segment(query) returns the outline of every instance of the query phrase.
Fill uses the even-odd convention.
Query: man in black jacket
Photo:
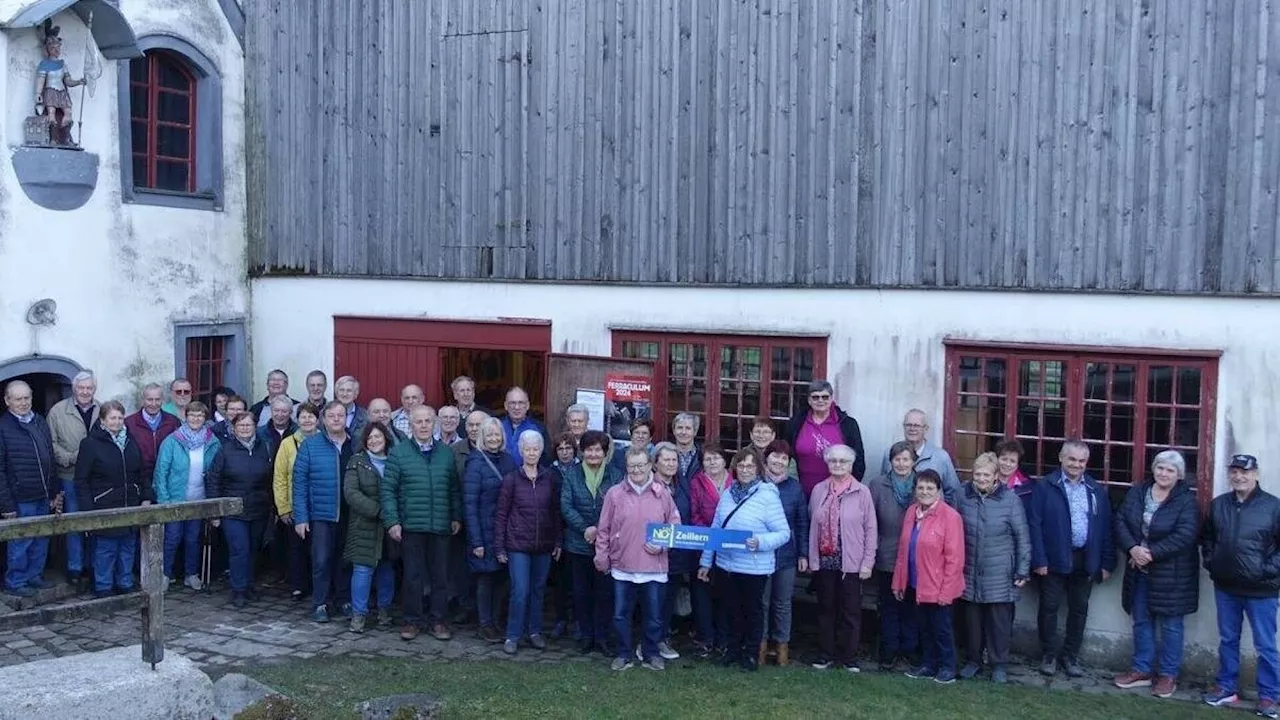
[[[32,391],[28,383],[15,379],[7,385],[4,395],[7,411],[0,415],[0,518],[38,516],[61,510],[62,495],[54,464],[52,435],[46,421],[32,410]],[[30,597],[50,585],[42,577],[47,557],[49,539],[44,537],[8,541],[7,568],[4,579],[5,591],[21,597]]]
[[[1280,605],[1280,499],[1259,488],[1259,471],[1257,459],[1249,455],[1234,455],[1229,464],[1230,491],[1214,498],[1203,531],[1202,558],[1214,584],[1219,636],[1219,669],[1215,685],[1202,699],[1211,706],[1231,705],[1238,700],[1239,649],[1243,615],[1248,618],[1257,655],[1258,716],[1277,718],[1277,701],[1280,697],[1280,661],[1276,646],[1277,610]]]

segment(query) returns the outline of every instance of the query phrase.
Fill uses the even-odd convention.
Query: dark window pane
[[[1101,363],[1088,363],[1086,367],[1085,380],[1085,400],[1106,400],[1108,396],[1108,384],[1110,365]]]
[[[147,164],[145,156],[134,155],[133,160],[133,187],[149,187],[147,171]]]
[[[186,163],[156,160],[156,179],[155,188],[179,192],[188,192],[188,168]]]
[[[1060,463],[1060,458],[1063,442],[1059,440],[1044,440],[1041,444],[1041,473],[1047,473],[1058,467]]]
[[[1136,397],[1134,387],[1136,380],[1136,369],[1135,365],[1120,364],[1113,366],[1112,374],[1111,397],[1113,402],[1124,402],[1129,403],[1134,402]]]
[[[769,413],[770,417],[781,418],[790,418],[791,414],[791,386],[773,384],[771,387],[769,395]]]
[[[1106,415],[1106,404],[1093,402],[1085,404],[1085,409],[1083,427],[1083,438],[1090,440],[1107,440]]]
[[[790,348],[784,347],[773,347],[771,355],[771,379],[774,381],[785,381],[790,380],[792,375],[791,356]]]
[[[146,86],[142,86],[130,85],[130,109],[131,117],[147,117],[149,112],[148,95],[148,90]]]
[[[1176,412],[1174,443],[1180,446],[1198,446],[1200,435],[1200,411],[1195,409],[1184,409],[1180,408]]]
[[[1172,417],[1172,409],[1160,407],[1148,407],[1146,442],[1150,444],[1168,445],[1171,439]]]
[[[814,374],[815,363],[813,350],[804,348],[794,348],[793,373],[793,379],[798,382],[808,383],[815,379]]]
[[[188,158],[190,150],[189,145],[189,129],[165,126],[156,127],[157,136],[156,153],[162,156],[181,158]]]
[[[1148,368],[1148,402],[1166,404],[1172,403],[1173,372],[1174,368],[1167,366],[1157,366],[1153,365]]]
[[[740,414],[740,406],[738,394],[741,388],[739,384],[721,381],[721,398],[720,413],[723,415],[736,415]]]
[[[148,61],[145,57],[139,59],[131,60],[129,64],[130,68],[130,80],[133,82],[148,83]]]
[[[743,385],[742,390],[742,415],[746,416],[750,418],[760,415],[761,411],[760,391],[760,387],[758,383],[748,382]]]
[[[1111,409],[1111,427],[1110,440],[1120,442],[1134,442],[1135,411],[1133,406],[1125,405],[1113,405]]]
[[[1041,432],[1039,414],[1041,401],[1020,399],[1017,408],[1017,435],[1040,436]]]
[[[157,119],[161,121],[187,124],[191,124],[190,101],[189,95],[182,95],[161,91],[158,95],[158,114]]]
[[[691,348],[692,361],[691,371],[693,377],[705,378],[708,377],[708,368],[707,347],[703,345],[686,346]]]
[[[1019,395],[1028,396],[1040,396],[1042,392],[1042,364],[1038,361],[1023,360],[1020,365],[1019,382]]]
[[[1177,374],[1178,383],[1177,392],[1177,403],[1187,405],[1199,405],[1201,401],[1201,370],[1197,368],[1179,368]]]
[[[1006,363],[1004,359],[1000,358],[987,358],[985,362],[986,392],[999,395],[1004,395],[1006,391]]]
[[[1049,401],[1045,403],[1044,422],[1042,434],[1047,437],[1053,437],[1062,438],[1066,436],[1066,404],[1058,401]]]
[[[994,433],[1003,435],[1005,431],[1005,414],[1006,406],[1004,397],[995,396],[985,398],[985,415],[986,421],[984,430],[989,433]]]
[[[146,153],[149,149],[147,128],[147,124],[143,121],[131,121],[131,140],[133,153]]]
[[[958,375],[959,393],[971,393],[982,392],[979,380],[982,368],[982,359],[977,357],[962,357],[958,365]]]
[[[158,84],[162,87],[185,91],[190,91],[192,84],[180,63],[177,59],[169,55],[161,54],[156,59]]]
[[[1108,482],[1125,483],[1132,483],[1134,480],[1132,468],[1133,462],[1133,450],[1131,446],[1113,444],[1107,447],[1109,453],[1106,478]]]

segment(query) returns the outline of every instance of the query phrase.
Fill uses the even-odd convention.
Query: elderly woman
[[[211,521],[215,528],[222,524],[229,557],[232,603],[237,608],[243,608],[248,601],[258,599],[254,584],[254,556],[268,521],[272,502],[273,453],[269,445],[257,436],[257,418],[249,411],[230,418],[232,439],[222,445],[208,473],[209,497],[240,497],[243,502],[242,513]]]
[[[791,534],[790,539],[775,551],[775,571],[766,584],[762,607],[764,622],[762,627],[764,634],[761,646],[762,652],[758,659],[759,664],[764,664],[769,640],[775,642],[777,665],[784,666],[789,665],[789,647],[792,619],[792,602],[797,572],[808,572],[808,557],[810,518],[809,508],[799,481],[788,473],[791,460],[789,446],[783,440],[774,440],[767,446],[764,454],[765,466],[765,479],[777,487]]]
[[[588,431],[589,413],[587,406],[579,403],[576,403],[569,406],[565,412],[565,425],[567,432],[573,439],[576,446],[582,437]]]
[[[399,548],[384,532],[381,517],[380,489],[389,449],[395,442],[395,433],[380,421],[371,421],[365,428],[361,441],[362,451],[353,456],[347,467],[343,483],[343,496],[350,510],[343,559],[352,564],[351,591],[352,615],[349,628],[354,633],[364,632],[368,613],[371,586],[376,589],[378,610],[377,623],[379,627],[390,627],[392,623],[391,607],[395,590],[395,573],[392,556]]]
[[[827,448],[828,477],[814,487],[808,506],[810,525],[806,549],[809,569],[814,572],[814,582],[818,597],[818,633],[820,657],[812,666],[818,669],[827,669],[837,662],[849,672],[861,672],[856,656],[860,640],[862,601],[862,583],[870,578],[875,566],[878,537],[877,517],[871,492],[853,474],[857,451],[846,445],[838,444]]]
[[[1023,451],[1021,443],[1016,440],[1009,440],[998,443],[994,449],[994,453],[997,457],[998,465],[998,481],[1007,488],[1015,493],[1024,505],[1024,511],[1029,502],[1035,481],[1028,477],[1020,468]]]
[[[582,463],[571,466],[565,473],[561,491],[560,508],[567,527],[564,545],[572,578],[574,610],[579,626],[579,650],[585,654],[598,650],[607,655],[612,650],[609,641],[613,614],[613,583],[607,574],[596,570],[594,564],[594,547],[605,496],[611,488],[622,480],[622,476],[612,464],[605,463],[613,445],[608,435],[599,431],[587,431],[580,440]]]
[[[598,572],[609,573],[614,582],[613,623],[617,641],[612,670],[621,671],[631,667],[633,650],[632,619],[637,601],[641,607],[643,638],[640,655],[648,668],[663,671],[665,662],[658,650],[665,624],[662,609],[668,575],[668,550],[647,542],[649,523],[680,524],[681,518],[667,486],[654,477],[649,453],[644,448],[632,447],[625,454],[626,479],[606,492],[595,537],[594,567]]]
[[[764,461],[753,447],[747,447],[737,452],[729,465],[736,481],[721,497],[711,527],[751,532],[743,550],[723,548],[717,551],[706,550],[702,552],[698,577],[704,582],[710,580],[711,570],[715,568],[718,583],[725,589],[722,595],[730,627],[724,665],[738,664],[744,671],[756,671],[759,665],[758,655],[762,634],[763,602],[765,584],[776,569],[774,552],[790,540],[791,532],[777,487],[772,483],[763,480]]]
[[[517,440],[522,463],[518,469],[505,475],[500,489],[496,514],[493,546],[498,562],[508,567],[511,585],[506,638],[503,650],[514,655],[527,630],[530,645],[539,650],[545,649],[546,642],[542,635],[542,616],[544,596],[551,563],[560,556],[563,525],[560,513],[560,473],[551,467],[539,468],[539,462],[544,450],[543,436],[537,429],[522,431]]]
[[[552,462],[552,466],[563,475],[570,472],[580,464],[578,441],[571,433],[565,432],[556,437],[553,444],[555,460]]]
[[[619,443],[619,451],[613,453],[611,464],[613,464],[621,475],[625,476],[625,449],[632,447],[641,447],[652,453],[652,440],[655,426],[653,420],[649,418],[639,418],[631,422],[629,428],[629,440],[624,443]]]
[[[678,659],[681,655],[672,648],[670,641],[673,631],[677,594],[681,583],[688,583],[696,572],[698,553],[693,550],[670,550],[667,557],[669,581],[665,583],[662,610],[663,624],[657,650],[664,660]],[[693,477],[683,478],[679,475],[680,460],[677,446],[667,441],[656,444],[653,451],[654,463],[653,467],[654,477],[672,498],[682,519],[692,519],[694,502]],[[713,634],[709,602],[695,610],[695,625],[700,633],[697,641],[700,647],[706,645]],[[694,605],[692,586],[690,592],[690,602]],[[699,623],[699,618],[705,619],[705,624]]]
[[[852,449],[856,458],[851,475],[859,480],[864,476],[865,464],[862,438],[858,422],[834,403],[834,389],[827,380],[814,380],[808,386],[808,409],[799,411],[784,428],[783,438],[793,450],[799,480],[808,498],[816,484],[827,479],[828,471],[825,455],[827,449],[836,445],[844,445]]]
[[[505,448],[505,436],[500,419],[486,417],[477,432],[479,445],[468,456],[462,483],[465,527],[469,551],[468,564],[475,582],[480,637],[488,642],[501,642],[505,636],[497,627],[497,620],[500,614],[501,584],[505,577],[494,550],[494,536],[499,498],[505,477],[518,469]]]
[[[899,660],[905,660],[911,668],[919,664],[919,633],[914,604],[899,600],[892,591],[893,574],[899,550],[898,541],[906,511],[912,502],[916,475],[914,470],[917,454],[911,442],[899,441],[890,448],[891,468],[889,473],[880,476],[867,483],[875,506],[878,535],[875,567],[878,587],[877,604],[880,628],[879,669],[886,672],[891,670]]]
[[[129,434],[124,424],[125,412],[123,405],[114,399],[100,404],[98,421],[79,445],[74,477],[74,484],[82,509],[99,510],[149,505],[154,497],[152,483],[141,478],[142,454],[138,445]],[[133,528],[94,531],[93,547],[94,597],[109,597],[114,590],[130,593],[134,587],[132,572],[137,541],[137,531]]]
[[[962,679],[972,679],[980,672],[983,646],[993,667],[992,681],[1005,684],[1015,604],[1030,575],[1030,536],[1023,506],[1015,494],[998,480],[998,457],[993,453],[984,453],[973,461],[972,480],[961,492],[958,509],[964,525],[965,558],[964,579],[966,663],[959,674]]]
[[[763,457],[767,457],[768,448],[778,437],[772,420],[767,417],[760,416],[753,419],[750,434],[750,440],[751,446],[757,449]]]
[[[294,518],[292,509],[293,495],[293,471],[299,448],[304,441],[318,432],[320,427],[320,408],[310,403],[303,403],[296,408],[298,430],[279,444],[274,465],[273,492],[279,521],[289,530],[287,534],[288,552],[288,577],[292,600],[299,601],[307,594],[310,582],[310,539],[302,537],[293,530]]]
[[[220,449],[220,442],[212,433],[208,419],[208,407],[198,401],[193,401],[186,406],[183,426],[162,441],[153,478],[154,497],[159,504],[206,499],[205,477]],[[185,586],[197,592],[203,588],[199,573],[201,554],[200,536],[203,524],[203,520],[187,520],[168,523],[165,528],[164,571],[166,578],[176,579],[174,564],[177,548],[182,545]]]
[[[686,480],[694,476],[701,470],[702,452],[696,440],[701,421],[699,416],[692,413],[682,412],[674,417],[672,427],[672,434],[678,459],[678,466],[677,475],[681,478]]]
[[[921,632],[923,662],[906,673],[908,677],[932,679],[941,684],[954,683],[956,676],[952,605],[964,591],[965,550],[963,522],[958,512],[942,500],[943,480],[935,470],[923,470],[916,475],[915,502],[907,509],[899,539],[899,547],[893,579],[893,590],[897,599],[915,604]]]
[[[576,606],[573,602],[573,576],[566,559],[563,555],[553,563],[549,575],[549,582],[554,594],[555,624],[551,633],[551,639],[558,639],[564,635],[570,623],[570,610],[572,605],[576,620]],[[572,474],[580,469],[581,459],[579,455],[579,436],[575,436],[571,430],[561,433],[553,442],[555,460],[550,465],[560,473],[562,485]],[[581,641],[587,636],[579,622],[575,639]],[[585,419],[581,425],[585,429]],[[574,409],[572,405],[567,414]]]
[[[1197,558],[1198,509],[1194,494],[1184,481],[1186,467],[1183,455],[1171,449],[1156,454],[1152,464],[1152,481],[1131,487],[1119,511],[1116,532],[1117,543],[1128,555],[1122,594],[1123,608],[1132,616],[1134,652],[1130,671],[1115,678],[1115,685],[1121,689],[1152,686],[1152,695],[1166,699],[1175,692],[1183,654],[1184,616],[1197,612],[1200,574]],[[1161,651],[1156,663],[1156,631],[1159,626]]]

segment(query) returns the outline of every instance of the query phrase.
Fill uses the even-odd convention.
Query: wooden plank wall
[[[758,285],[1068,289],[1181,293],[1280,293],[1280,11],[1268,0],[983,0],[386,0],[380,2],[252,0],[248,6],[247,52],[251,254],[254,273]]]

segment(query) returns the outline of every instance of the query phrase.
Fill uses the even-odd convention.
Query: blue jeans
[[[897,600],[892,591],[892,572],[876,571],[878,582],[878,599],[877,604],[880,626],[880,644],[879,655],[882,662],[890,663],[897,657],[902,656],[914,659],[919,653],[920,636],[915,603],[913,598],[904,596],[903,600]],[[908,594],[914,595],[909,588]]]
[[[632,627],[632,618],[637,600],[640,601],[643,633],[642,655],[646,660],[658,656],[657,644],[661,641],[664,625],[662,610],[667,583],[653,581],[639,584],[621,580],[614,580],[614,629],[617,639],[615,657],[629,659],[634,655]]]
[[[952,606],[944,606],[928,603],[920,603],[916,608],[920,626],[923,655],[922,666],[935,671],[949,670],[954,673],[956,669],[956,654],[954,642]]]
[[[343,597],[350,588],[350,582],[340,580],[342,562],[340,548],[343,534],[341,524],[334,522],[313,520],[309,525],[309,533],[311,541],[312,591],[312,608],[330,604],[331,599],[335,605],[340,605],[349,599]],[[334,597],[330,598],[331,590]]]
[[[475,583],[476,601],[479,625],[485,627],[496,626],[501,610],[502,585],[506,580],[505,574],[500,572],[477,572],[472,574]]]
[[[778,568],[766,583],[763,601],[763,637],[778,643],[790,643],[792,616],[792,604],[797,568],[796,562],[792,561]]]
[[[134,586],[132,571],[137,544],[137,532],[130,532],[126,535],[105,537],[100,535],[94,537],[93,548],[94,589],[96,593],[110,592],[114,587],[124,591],[131,591]]]
[[[253,566],[258,542],[261,536],[263,522],[229,517],[223,519],[222,526],[227,545],[231,590],[236,593],[241,593],[252,587],[254,571]]]
[[[541,634],[543,607],[547,581],[551,566],[551,553],[534,554],[514,552],[508,552],[508,568],[511,585],[506,636],[508,640],[519,640],[527,631],[530,636]]]
[[[1276,597],[1255,598],[1229,594],[1215,587],[1215,594],[1218,628],[1220,637],[1219,650],[1220,665],[1216,683],[1221,689],[1231,692],[1238,691],[1239,651],[1242,623],[1242,615],[1248,618],[1257,655],[1257,682],[1259,699],[1280,700],[1280,658],[1277,654],[1276,636],[1277,628],[1277,610],[1280,605]]]
[[[376,587],[378,609],[389,610],[393,602],[395,587],[395,571],[391,563],[386,560],[381,560],[376,567],[354,564],[351,582],[351,601],[353,615],[364,616],[368,614],[371,585]]]
[[[84,570],[84,549],[85,545],[83,533],[71,533],[66,535],[67,563],[68,575],[78,575]],[[63,513],[71,513],[79,511],[78,503],[79,497],[73,479],[62,479],[63,501]]]
[[[164,532],[164,572],[166,577],[173,578],[178,577],[174,571],[175,554],[180,544],[182,548],[184,565],[183,577],[199,574],[201,555],[200,537],[204,521],[198,519],[167,523]]]
[[[1160,626],[1161,649],[1158,674],[1175,678],[1179,675],[1183,654],[1184,616],[1153,616],[1149,610],[1150,581],[1146,574],[1131,570],[1136,573],[1131,608],[1133,624],[1134,651],[1132,669],[1140,673],[1152,673],[1156,650],[1156,625]]]
[[[42,575],[46,565],[49,541],[48,537],[16,539],[8,542],[7,551],[7,570],[5,574],[5,588],[16,590],[27,586],[30,581]],[[46,499],[32,502],[18,502],[16,508],[18,517],[42,516],[49,514],[49,504]]]

